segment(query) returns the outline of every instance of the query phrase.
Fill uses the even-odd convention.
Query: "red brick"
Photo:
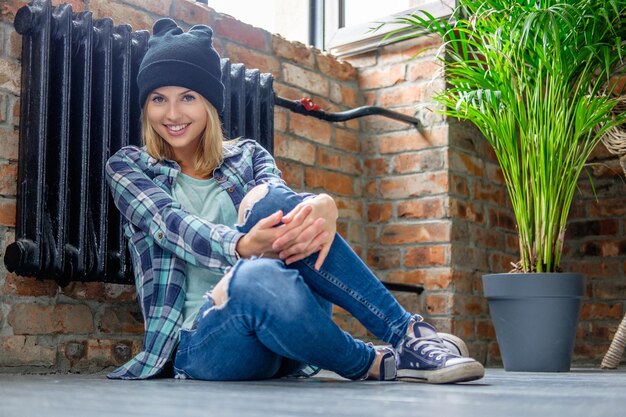
[[[299,100],[311,94],[306,93],[301,89],[292,87],[294,86],[289,86],[277,80],[274,80],[273,88],[277,95],[283,98],[291,100]],[[288,111],[288,114],[295,114],[289,111]],[[278,106],[275,110],[279,110]]]
[[[30,277],[25,277],[19,276],[13,273],[8,273],[5,279],[2,293],[6,295],[42,297],[56,297],[59,291],[59,288],[56,282],[52,280],[40,280]]]
[[[100,282],[81,282],[75,281],[62,288],[63,294],[71,298],[78,300],[103,302],[106,301],[112,301],[132,303],[136,303],[136,293],[134,285],[111,284]]]
[[[492,340],[496,338],[495,329],[491,321],[484,319],[478,319],[476,322],[476,337],[479,339],[487,340],[491,339]]]
[[[315,55],[312,49],[301,43],[287,40],[278,35],[272,35],[272,51],[277,56],[299,64],[312,69],[315,63]]]
[[[448,189],[448,176],[446,172],[438,173],[425,173],[402,176],[393,177],[382,179],[380,185],[380,191],[383,198],[393,199],[400,198],[420,197],[433,194],[445,193]]]
[[[487,311],[487,303],[485,298],[481,295],[471,295],[455,294],[454,299],[454,316],[467,316],[474,317],[478,316]]]
[[[18,9],[30,2],[27,0],[3,0],[0,4],[0,20],[9,22],[13,22]],[[83,11],[85,10],[84,0],[52,0],[51,3],[53,6],[57,6],[60,4],[68,4],[72,5],[72,10],[76,12]]]
[[[445,163],[446,151],[443,149],[429,149],[414,153],[406,153],[393,157],[392,162],[393,172],[398,174],[441,170],[445,168]]]
[[[599,201],[595,201],[588,203],[588,211],[590,217],[615,218],[622,218],[626,217],[626,197],[619,197],[617,198],[603,198]]]
[[[133,30],[151,30],[155,19],[143,11],[135,9],[126,5],[112,2],[108,0],[89,0],[89,10],[93,12],[95,18],[112,18],[114,25],[125,24],[129,24]]]
[[[348,151],[358,153],[360,150],[360,145],[359,136],[358,132],[343,129],[339,129],[335,128],[335,139],[334,143],[335,147]]]
[[[121,307],[117,306],[107,306],[102,314],[99,318],[98,330],[104,333],[114,334],[143,333],[144,329],[143,319],[138,305],[134,304],[133,305]]]
[[[424,302],[425,304],[427,314],[439,315],[446,314],[450,314],[451,308],[453,304],[453,295],[448,293],[438,293],[434,294],[430,294],[426,295]]]
[[[163,16],[168,16],[173,2],[173,0],[152,0],[147,2],[144,0],[118,0],[124,3],[129,4],[135,8],[145,10],[152,13]],[[180,1],[177,2],[180,3]]]
[[[467,320],[460,319],[455,317],[455,318],[452,324],[452,334],[463,339],[467,344],[467,340],[474,339],[475,335],[474,330],[474,320]]]
[[[339,152],[323,147],[319,147],[317,151],[316,166],[323,168],[327,168],[349,174],[358,175],[362,173],[362,169],[360,161],[354,156]]]
[[[271,73],[274,77],[278,77],[280,68],[280,64],[278,60],[272,56],[267,54],[257,52],[246,47],[243,47],[229,42],[226,46],[226,57],[231,59],[231,62],[236,63],[242,63],[249,69],[258,69],[263,73]]]
[[[436,77],[439,78],[443,77],[442,62],[433,57],[429,59],[419,60],[413,60],[407,64],[407,73],[406,77],[408,81],[425,80],[430,80]]]
[[[387,158],[374,158],[372,159],[366,159],[364,163],[366,169],[365,171],[368,176],[383,176],[387,174],[389,167],[389,163]]]
[[[172,2],[170,16],[178,22],[183,22],[189,25],[200,24],[206,24],[216,29],[214,17],[218,15],[215,11],[200,3],[192,1],[177,0]],[[216,35],[218,35],[219,31],[215,30]]]
[[[389,269],[396,268],[400,267],[400,254],[398,250],[393,250],[378,248],[372,248],[367,251],[367,263],[370,267],[378,269]]]
[[[386,222],[391,219],[393,208],[391,204],[387,203],[381,203],[383,204],[376,203],[372,203],[367,205],[367,222],[380,223]]]
[[[590,302],[588,301],[583,303],[581,310],[580,320],[598,319],[603,320],[611,319],[616,320],[620,319],[624,316],[623,309],[623,305],[620,303],[606,303]]]
[[[348,62],[355,68],[361,68],[370,67],[376,65],[377,61],[377,51],[371,51],[373,52],[368,52],[353,56],[344,58]]]
[[[465,197],[469,197],[469,188],[468,181],[467,177],[454,174],[450,174],[450,190],[452,194],[456,194]]]
[[[0,88],[16,96],[19,95],[21,84],[21,67],[18,63],[6,60],[7,59],[0,59]]]
[[[246,46],[266,52],[270,54],[272,53],[270,34],[266,31],[240,21],[230,16],[217,14],[215,17],[214,29],[219,36],[229,39],[242,44]]]
[[[275,135],[275,156],[278,158],[284,158],[300,162],[306,165],[313,165],[315,162],[315,145],[304,140],[277,133]]]
[[[19,123],[20,113],[20,101],[18,97],[14,102],[12,114],[13,116],[13,123],[16,127]]]
[[[294,113],[291,113],[289,119],[289,132],[322,144],[329,145],[331,140],[331,135],[332,129],[331,125],[327,122],[307,116]]]
[[[594,290],[593,294],[595,299],[604,300],[622,300],[626,299],[626,281],[623,279],[606,279],[594,284]],[[585,274],[587,278],[600,277],[605,277],[610,278],[609,274],[605,273],[591,272],[593,273]],[[592,264],[589,269],[593,269],[593,266],[598,266]],[[616,273],[612,277],[618,276]]]
[[[0,94],[0,124],[1,124],[5,123],[8,119],[8,110],[9,106],[8,102],[9,100],[9,96],[5,94]],[[0,37],[0,42],[2,42],[2,40]],[[2,33],[1,31],[0,34]]]
[[[484,164],[482,160],[476,157],[461,153],[454,152],[450,152],[449,155],[450,160],[449,165],[450,169],[454,171],[458,172],[464,175],[468,174],[473,176],[482,177],[484,173]]]
[[[17,180],[17,164],[0,164],[0,195],[11,196],[16,196]]]
[[[483,209],[480,205],[476,205],[472,202],[467,202],[456,199],[451,199],[450,202],[449,215],[454,218],[457,218],[474,222],[479,223],[483,223],[484,217]]]
[[[354,194],[353,185],[353,179],[346,175],[322,170],[314,168],[306,167],[305,170],[305,182],[306,186],[313,189],[318,188],[327,192],[350,196]]]
[[[335,203],[336,203],[340,218],[349,219],[361,223],[363,210],[361,199],[347,198],[339,196],[335,196],[334,199]]]
[[[517,230],[515,219],[513,213],[506,211],[490,208],[488,211],[489,226],[502,228],[513,231]]]
[[[391,107],[426,101],[431,101],[435,95],[442,92],[445,87],[445,82],[442,80],[436,80],[433,82],[428,82],[416,84],[408,84],[382,90],[378,92],[378,102],[380,106],[387,107]]]
[[[7,367],[31,366],[46,367],[55,366],[57,349],[56,346],[47,346],[39,341],[37,337],[18,335],[13,336],[4,336],[0,337],[0,367]]]
[[[505,206],[508,200],[508,195],[503,187],[490,182],[480,181],[474,181],[472,190],[473,194],[473,200],[475,200],[487,202],[491,202],[499,206]]]
[[[416,219],[431,218],[441,218],[445,216],[444,203],[444,197],[428,197],[424,198],[414,199],[408,201],[402,202],[398,204],[398,218]]]
[[[280,109],[276,107],[274,113],[274,130],[277,131],[282,132],[286,132],[287,126],[287,110],[285,109]]]
[[[397,282],[409,284],[419,284],[424,286],[428,290],[436,290],[448,288],[453,281],[452,278],[452,272],[450,268],[426,268],[422,269],[413,269],[409,271],[394,271],[387,275],[386,281],[393,282]]]
[[[386,67],[377,67],[361,71],[358,78],[359,87],[363,89],[369,89],[387,87],[399,84],[405,80],[406,67],[405,64],[398,64]]]
[[[8,323],[12,326],[14,334],[70,334],[90,333],[94,331],[93,317],[89,308],[85,305],[63,304],[51,305],[17,304],[13,305],[8,317]]]
[[[330,81],[330,100],[334,102],[350,108],[357,107],[358,103],[358,92],[355,86],[349,85],[345,85],[341,83],[333,81]]]
[[[450,262],[450,245],[430,245],[426,246],[411,247],[407,248],[404,258],[404,266],[409,267],[441,266],[451,263]]]
[[[16,201],[13,199],[9,199],[0,197],[0,225],[15,227],[16,223]]]
[[[69,363],[71,372],[78,373],[95,373],[107,368],[121,365],[138,353],[141,349],[141,340],[89,339],[82,341],[70,341],[63,345],[59,346],[59,351],[64,352],[64,357]]]
[[[357,72],[355,68],[347,62],[343,61],[339,61],[331,55],[323,53],[316,56],[319,70],[323,73],[335,79],[346,81],[356,80],[357,76]]]
[[[433,147],[444,146],[447,142],[447,127],[439,127],[421,131],[412,130],[379,136],[380,152],[384,154],[391,153],[403,153],[409,151]]]
[[[365,185],[365,194],[369,197],[374,197],[379,196],[378,190],[378,186],[376,182],[377,181],[367,181]]]
[[[432,53],[443,44],[442,39],[439,35],[423,36],[402,42],[385,46],[380,52],[378,64],[388,64],[403,61],[408,61],[413,60],[418,53],[425,57],[428,52]]]
[[[489,251],[484,248],[471,246],[467,245],[457,244],[452,251],[452,264],[461,266],[462,265],[473,268],[478,271],[486,272],[489,270],[488,257],[488,253]],[[456,242],[457,241],[453,236],[452,240]],[[466,233],[461,232],[465,235]]]
[[[281,170],[283,178],[290,187],[299,189],[303,187],[304,169],[302,165],[298,163],[289,162],[278,159],[276,162],[279,169]]]
[[[449,222],[428,222],[430,223],[410,224],[406,224],[384,225],[381,237],[381,243],[387,245],[394,245],[412,243],[447,242],[450,240],[450,231],[451,227]]]
[[[293,65],[289,63],[283,63],[282,73],[283,71],[283,81],[287,83],[302,89],[311,93],[326,97],[329,95],[329,83],[328,79],[316,72]]]

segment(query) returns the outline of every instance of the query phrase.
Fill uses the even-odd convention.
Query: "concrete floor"
[[[601,417],[626,416],[626,369],[614,371],[586,370],[574,370],[568,373],[552,374],[506,372],[500,369],[488,369],[484,379],[472,383],[436,386],[396,382],[348,382],[328,372],[309,380],[282,380],[220,383],[187,380],[109,381],[101,375],[22,375],[0,374],[0,417],[135,416],[174,416],[178,417],[199,416],[241,417],[274,416],[411,416],[479,416],[484,417],[499,416],[514,417],[518,416]]]

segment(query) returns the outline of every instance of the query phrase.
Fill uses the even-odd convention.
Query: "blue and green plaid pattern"
[[[172,190],[180,167],[174,161],[157,161],[140,148],[129,146],[121,149],[107,161],[106,176],[115,203],[125,221],[124,228],[134,269],[136,286],[145,324],[144,346],[142,352],[107,376],[116,379],[143,379],[155,376],[162,370],[170,359],[178,341],[178,332],[183,322],[182,311],[185,297],[184,286],[186,263],[218,270],[224,272],[236,262],[235,245],[243,234],[226,226],[211,223],[187,212],[172,198]],[[261,183],[282,183],[280,174],[271,155],[257,143],[250,139],[224,145],[224,161],[214,172],[214,177],[229,194],[237,209],[248,190]]]

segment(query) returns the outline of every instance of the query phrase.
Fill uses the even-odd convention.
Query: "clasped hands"
[[[237,242],[236,250],[242,258],[248,258],[254,256],[260,256],[281,259],[288,265],[305,258],[318,251],[320,251],[315,265],[316,270],[320,269],[329,251],[336,232],[336,221],[339,214],[334,200],[328,194],[320,194],[299,204],[287,214],[278,211],[262,219],[247,233]]]

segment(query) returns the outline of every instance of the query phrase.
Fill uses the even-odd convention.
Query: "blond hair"
[[[223,160],[223,147],[224,137],[218,113],[214,106],[202,96],[199,96],[207,112],[207,125],[202,134],[198,143],[198,148],[195,155],[194,168],[196,174],[205,177],[210,176],[215,168],[219,166]],[[143,108],[141,124],[142,124],[142,139],[148,153],[152,157],[158,160],[175,160],[171,147],[155,130],[148,121],[146,109],[147,110],[148,101],[146,101]]]

